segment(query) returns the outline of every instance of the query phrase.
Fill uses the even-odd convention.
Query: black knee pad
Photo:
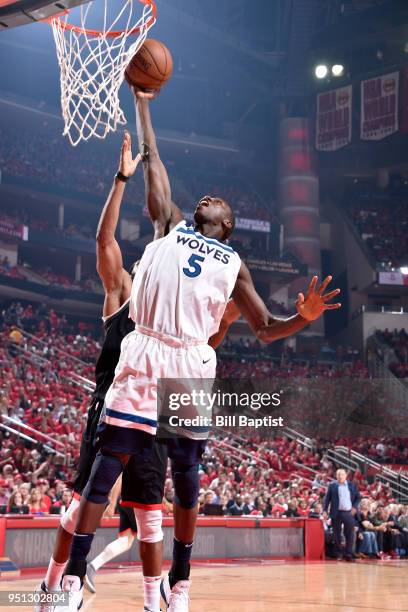
[[[108,502],[108,495],[120,474],[123,472],[123,465],[120,459],[117,457],[99,452],[96,456],[88,482],[82,494],[88,501],[99,504],[104,504]]]
[[[187,509],[191,509],[195,507],[198,501],[199,491],[199,486],[198,463],[193,465],[185,465],[175,461],[172,464],[172,472],[175,494],[174,502],[183,508]]]

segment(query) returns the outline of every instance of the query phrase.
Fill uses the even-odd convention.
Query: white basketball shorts
[[[187,343],[171,336],[157,333],[152,330],[137,326],[135,330],[126,336],[122,342],[120,359],[116,368],[114,380],[106,395],[102,421],[108,425],[120,428],[140,430],[152,435],[156,435],[158,402],[157,395],[158,379],[178,379],[182,381],[205,379],[204,386],[209,389],[209,382],[215,378],[216,366],[216,354],[213,348],[202,342]],[[181,382],[176,388],[182,392],[185,383]],[[189,391],[187,381],[185,391]]]

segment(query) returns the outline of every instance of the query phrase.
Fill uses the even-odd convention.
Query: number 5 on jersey
[[[189,267],[183,268],[183,272],[187,277],[192,278],[199,276],[202,270],[200,263],[204,261],[205,257],[200,256],[196,254],[192,254],[189,259],[188,262]]]

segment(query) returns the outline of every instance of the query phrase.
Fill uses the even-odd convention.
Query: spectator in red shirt
[[[309,513],[309,508],[307,503],[305,500],[301,500],[298,506],[297,510],[300,517],[307,517]]]
[[[276,517],[277,518],[281,517],[287,511],[288,507],[283,496],[284,495],[276,495],[274,501],[275,502],[272,506],[272,516]]]
[[[46,511],[49,512],[49,510],[52,504],[52,500],[50,498],[46,493],[49,489],[49,481],[43,478],[40,478],[37,482],[37,487],[40,492],[42,496],[42,501],[45,505],[46,507]]]
[[[42,497],[43,497],[41,492],[38,488],[34,488],[31,492],[30,500],[28,505],[29,505],[30,514],[39,515],[47,514],[49,510],[49,506],[43,501]]]

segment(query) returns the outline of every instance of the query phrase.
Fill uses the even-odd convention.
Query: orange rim
[[[139,0],[139,2],[145,5],[150,5],[152,8],[152,14],[148,21],[144,24],[136,27],[129,31],[123,30],[117,30],[108,32],[104,34],[102,31],[98,30],[88,29],[73,25],[61,20],[59,16],[50,18],[46,20],[50,23],[54,21],[58,22],[58,26],[62,29],[84,34],[90,37],[94,37],[105,36],[109,38],[118,37],[124,34],[131,35],[139,32],[143,29],[150,27],[155,22],[157,15],[157,8],[154,0]],[[68,14],[68,10],[59,14]]]

